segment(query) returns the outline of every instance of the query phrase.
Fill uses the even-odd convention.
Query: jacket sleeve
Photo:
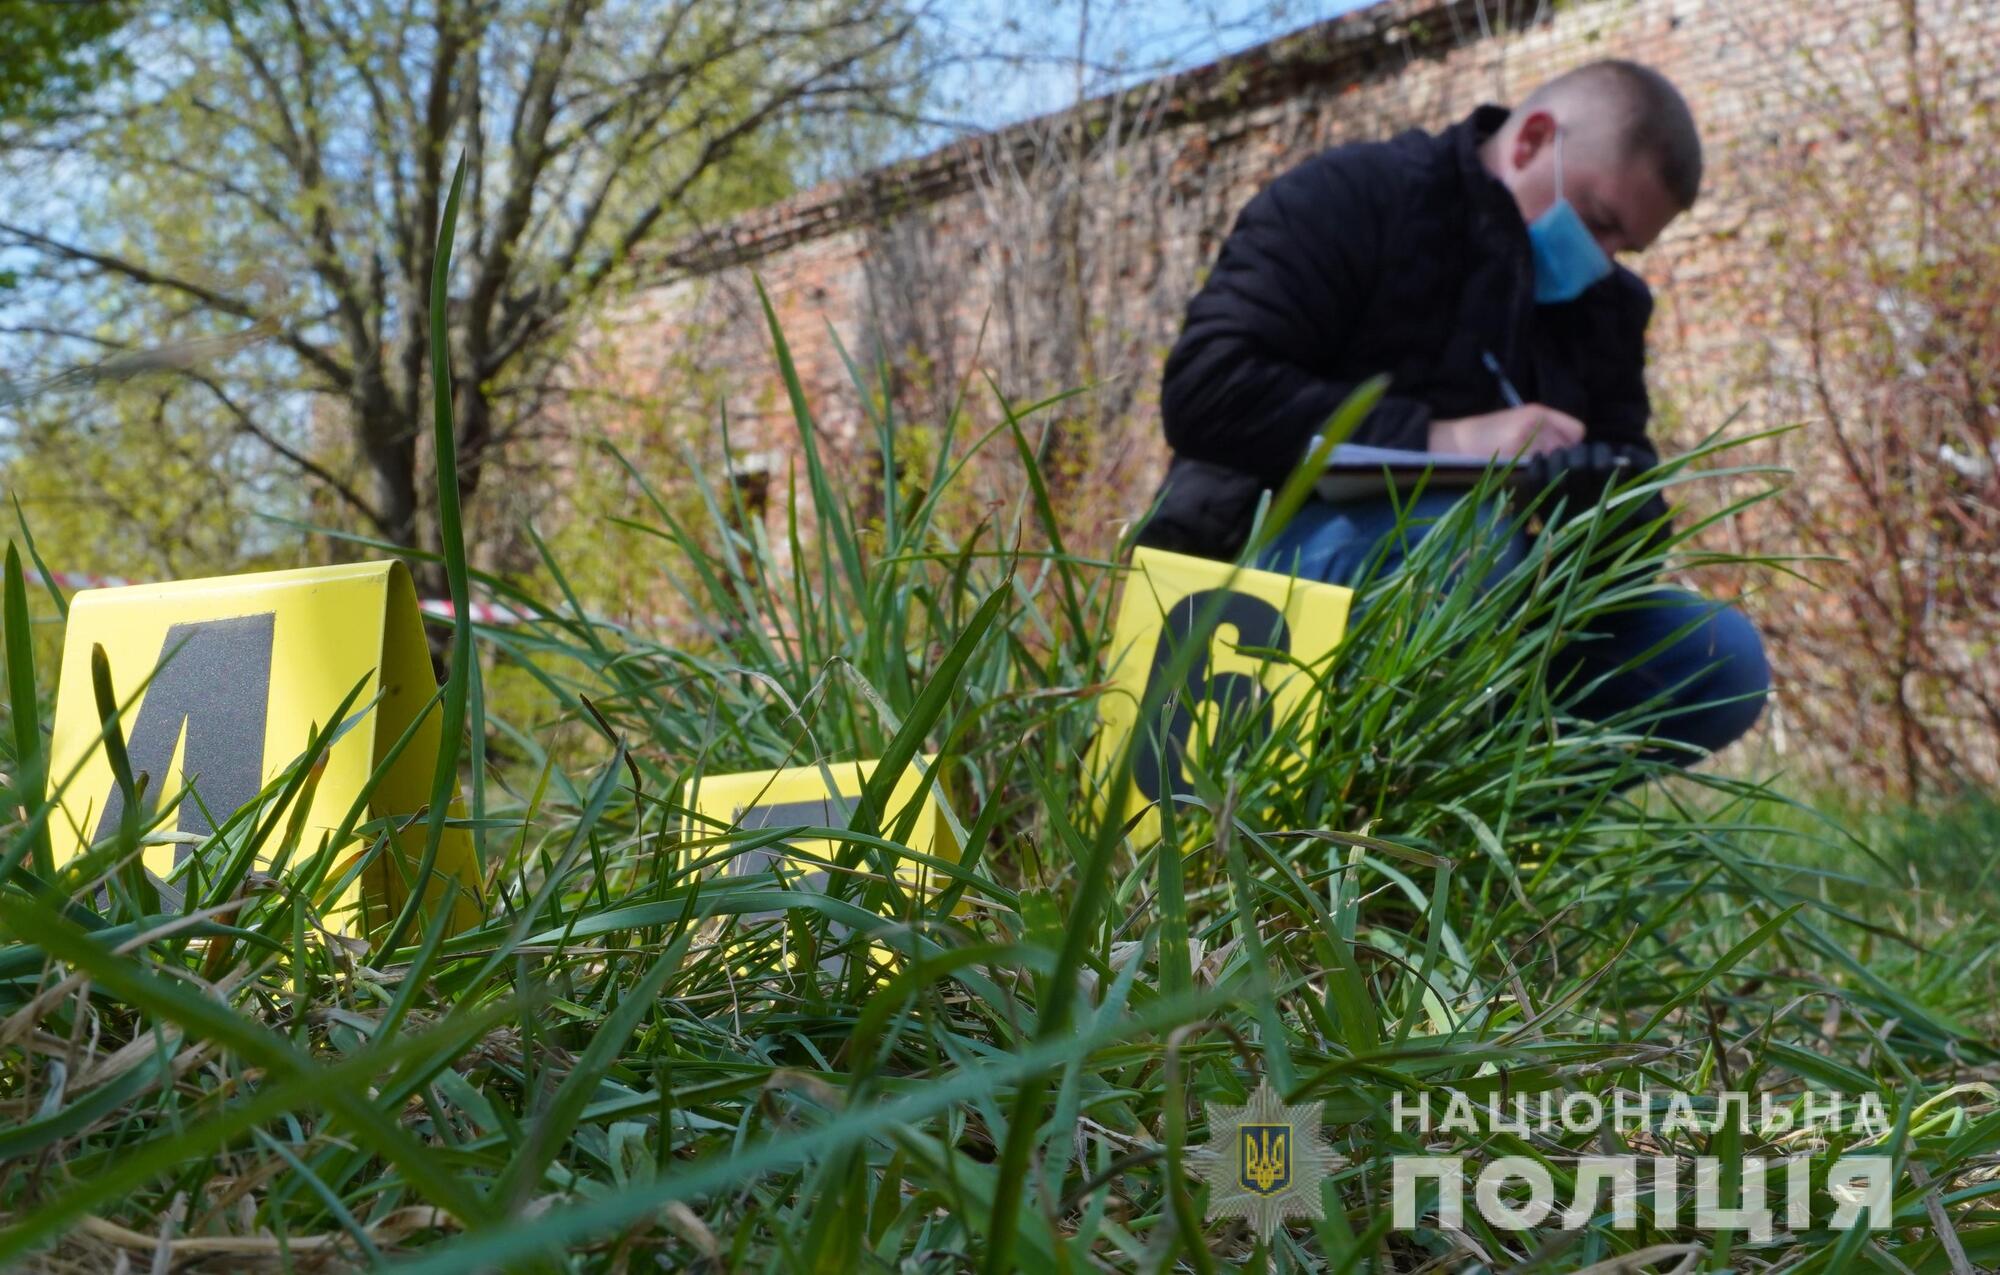
[[[1580,343],[1576,363],[1584,379],[1588,407],[1584,415],[1588,438],[1627,447],[1641,447],[1657,462],[1657,450],[1647,436],[1650,402],[1645,379],[1646,333],[1654,306],[1649,288],[1637,275],[1621,267],[1604,286],[1605,296],[1596,314],[1589,317],[1586,339]]]
[[[1161,409],[1167,439],[1178,455],[1254,473],[1270,486],[1281,482],[1302,457],[1311,439],[1360,383],[1327,374],[1341,350],[1351,342],[1384,267],[1382,253],[1397,182],[1386,153],[1369,148],[1343,148],[1318,155],[1277,178],[1243,208],[1204,286],[1188,305],[1184,330],[1166,361]],[[1350,441],[1418,450],[1427,448],[1430,408],[1417,400],[1388,395],[1356,430]]]
[[[1658,464],[1658,450],[1649,438],[1650,401],[1645,380],[1646,332],[1654,306],[1649,288],[1637,275],[1621,267],[1605,286],[1601,308],[1586,320],[1587,339],[1580,344],[1577,365],[1583,374],[1588,404],[1584,419],[1589,439],[1613,444],[1633,456],[1641,469]],[[1669,518],[1649,539],[1656,546],[1671,538],[1670,506],[1657,491],[1631,510],[1623,521],[1646,523]]]

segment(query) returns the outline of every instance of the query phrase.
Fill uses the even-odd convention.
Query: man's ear
[[[1557,130],[1557,122],[1551,112],[1545,109],[1538,109],[1523,117],[1516,131],[1510,150],[1510,158],[1515,170],[1525,169],[1545,147],[1552,144]]]

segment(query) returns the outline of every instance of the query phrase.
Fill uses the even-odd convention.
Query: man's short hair
[[[1590,96],[1600,108],[1615,112],[1619,134],[1616,139],[1626,155],[1650,159],[1668,193],[1685,210],[1695,204],[1703,171],[1702,149],[1696,124],[1684,97],[1666,77],[1650,67],[1629,60],[1609,59],[1584,64],[1540,86],[1521,104],[1524,111],[1547,107],[1556,101]]]

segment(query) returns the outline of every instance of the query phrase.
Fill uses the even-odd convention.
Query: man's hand
[[[1586,427],[1574,417],[1540,404],[1528,404],[1494,413],[1445,421],[1434,421],[1429,425],[1428,450],[1437,453],[1463,454],[1507,460],[1523,454],[1534,456],[1582,443]]]

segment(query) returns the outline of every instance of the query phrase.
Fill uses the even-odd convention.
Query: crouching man
[[[1156,514],[1140,532],[1139,543],[1226,560],[1241,552],[1262,490],[1280,485],[1336,408],[1371,375],[1390,373],[1390,388],[1349,441],[1399,449],[1531,459],[1524,472],[1558,488],[1570,508],[1595,502],[1609,483],[1655,465],[1643,364],[1652,299],[1645,283],[1613,258],[1645,248],[1696,199],[1703,165],[1697,130],[1682,95],[1657,71],[1626,61],[1602,61],[1578,68],[1538,88],[1513,110],[1487,105],[1441,132],[1331,148],[1285,173],[1253,198],[1237,219],[1166,363],[1161,410],[1173,457]],[[1606,679],[1577,708],[1596,719],[1665,695],[1658,735],[1712,753],[1747,733],[1760,713],[1771,679],[1759,635],[1741,611],[1661,585],[1652,604],[1592,619],[1603,640],[1567,644],[1551,678]],[[1389,566],[1456,497],[1439,491],[1406,505],[1406,536],[1385,546],[1398,517],[1390,498],[1308,503],[1258,559],[1258,566],[1351,586],[1371,560]],[[1482,519],[1504,535],[1508,518]]]

